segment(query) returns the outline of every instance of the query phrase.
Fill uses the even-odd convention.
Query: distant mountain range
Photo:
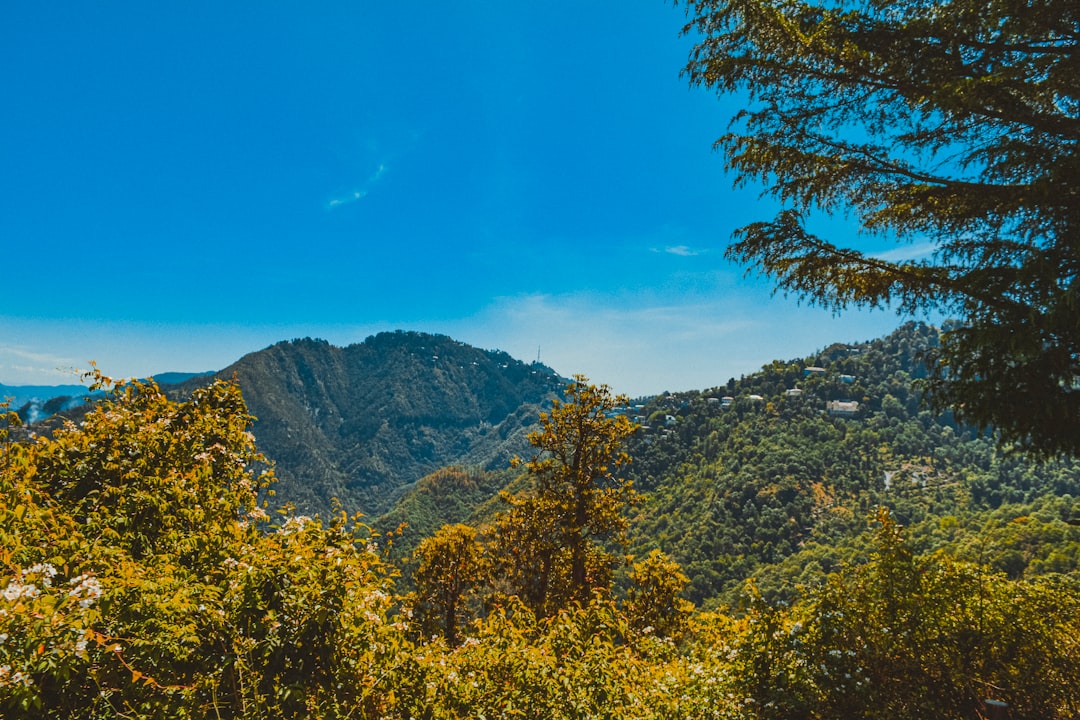
[[[0,402],[6,401],[10,409],[16,411],[24,423],[34,423],[39,422],[55,414],[72,410],[82,405],[95,394],[90,392],[86,385],[65,385],[36,386],[32,385],[11,386],[0,383]],[[179,384],[194,378],[214,374],[211,372],[197,373],[168,372],[155,375],[153,379],[161,385],[170,385]]]
[[[638,555],[659,547],[680,562],[691,580],[687,596],[699,603],[737,602],[744,577],[757,576],[759,589],[773,599],[788,599],[796,584],[820,582],[827,572],[865,557],[865,520],[874,507],[885,504],[916,535],[922,549],[944,548],[1017,577],[1048,572],[1080,574],[1080,461],[1067,459],[1039,464],[997,449],[990,434],[957,424],[951,413],[932,413],[921,404],[916,380],[925,374],[921,354],[938,343],[937,328],[912,323],[883,338],[866,343],[828,345],[809,357],[770,363],[757,372],[713,388],[644,399],[623,410],[643,427],[629,442],[630,477],[643,496],[632,517],[629,551]],[[546,366],[518,361],[503,352],[477,349],[444,336],[394,331],[342,348],[312,338],[282,342],[246,356],[218,373],[197,377],[157,376],[177,398],[214,378],[236,379],[256,420],[253,430],[259,449],[274,463],[279,480],[272,503],[292,503],[302,513],[362,512],[378,530],[409,527],[394,543],[402,555],[445,522],[469,522],[482,527],[501,506],[498,491],[525,488],[520,469],[508,469],[511,457],[531,454],[525,434],[568,381]],[[57,388],[36,388],[41,413],[77,404],[60,414],[78,417],[85,388],[77,386],[42,400]],[[992,554],[986,549],[985,534],[996,538]]]
[[[481,350],[444,336],[412,332],[387,332],[342,349],[320,340],[301,339],[277,344],[246,356],[213,377],[238,380],[250,412],[257,418],[253,430],[259,449],[273,461],[278,479],[274,497],[293,503],[300,512],[327,514],[339,506],[350,514],[359,511],[371,517],[384,513],[414,482],[448,464],[480,469],[505,468],[513,456],[527,451],[526,428],[536,421],[540,409],[567,381],[540,363],[525,364],[500,351]],[[199,377],[177,387],[181,394],[208,379]]]
[[[568,382],[542,363],[523,363],[504,352],[478,349],[444,336],[400,331],[382,333],[345,348],[308,338],[283,342],[247,355],[223,370],[209,373],[162,373],[153,380],[178,399],[214,379],[238,380],[250,412],[257,418],[253,430],[258,447],[274,464],[277,478],[273,503],[292,503],[299,512],[324,515],[341,510],[373,517],[387,511],[409,486],[429,474],[450,464],[478,471],[505,468],[513,456],[527,452],[526,428],[535,421],[542,407]],[[57,413],[78,418],[91,394],[84,385],[30,387],[0,386],[0,394],[15,398],[11,403],[26,423],[40,422]]]

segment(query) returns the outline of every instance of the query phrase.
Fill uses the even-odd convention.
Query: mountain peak
[[[219,378],[237,378],[249,408],[257,419],[254,431],[259,446],[276,464],[280,494],[306,512],[329,512],[335,497],[349,513],[359,510],[373,516],[387,509],[405,486],[446,465],[463,462],[476,467],[504,467],[511,457],[526,450],[525,427],[535,421],[539,409],[567,382],[547,366],[522,362],[499,350],[481,350],[443,335],[396,330],[371,336],[362,342],[339,348],[322,339],[302,338],[281,342],[246,356],[217,374]]]

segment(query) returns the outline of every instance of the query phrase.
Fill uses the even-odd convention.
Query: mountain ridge
[[[503,351],[478,349],[443,335],[398,331],[369,336],[364,342],[342,347],[311,338],[283,341],[246,356],[215,374],[215,378],[237,381],[255,421],[253,429],[258,446],[274,463],[279,480],[275,495],[294,504],[300,511],[326,514],[339,509],[375,516],[389,509],[403,489],[444,466],[464,464],[481,468],[503,467],[526,446],[524,429],[535,421],[540,409],[566,382],[544,364],[520,362]],[[188,390],[206,379],[197,379],[179,387]]]

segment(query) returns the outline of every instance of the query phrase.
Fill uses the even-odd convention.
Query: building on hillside
[[[798,397],[802,395],[804,391],[800,388],[796,387],[794,388],[790,388],[785,391],[785,396],[790,397]]]
[[[859,404],[857,401],[836,400],[827,402],[827,410],[830,415],[837,417],[853,417],[858,414]]]
[[[825,368],[814,366],[808,366],[803,369],[803,373],[806,378],[813,375],[824,375],[826,371]]]
[[[848,384],[851,384],[855,382],[856,378],[855,376],[847,374],[841,374],[839,377],[840,382]]]

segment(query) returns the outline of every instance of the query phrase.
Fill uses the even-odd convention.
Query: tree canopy
[[[284,511],[274,519],[260,506],[258,494],[272,479],[248,432],[252,419],[235,384],[216,382],[178,403],[152,383],[125,383],[76,423],[36,437],[19,428],[15,413],[0,413],[0,716],[5,718],[241,720],[508,717],[760,720],[764,718],[907,717],[984,717],[990,702],[1008,705],[1009,718],[1075,718],[1075,689],[1080,679],[1080,586],[1066,563],[1053,563],[1063,571],[1022,578],[942,553],[921,553],[884,511],[877,512],[866,561],[843,566],[778,605],[750,586],[743,612],[699,613],[679,597],[688,579],[672,559],[655,551],[634,562],[626,595],[598,583],[613,561],[601,541],[619,533],[619,498],[628,496],[621,439],[634,427],[615,413],[610,393],[579,378],[533,433],[539,454],[527,467],[533,500],[528,521],[514,544],[479,544],[473,528],[450,524],[417,547],[416,592],[400,595],[385,539],[342,516],[327,522]],[[492,552],[533,558],[553,536],[565,549],[554,560],[557,602],[532,610],[527,590],[471,605],[473,591],[483,592]],[[1026,546],[1049,515],[1039,511],[996,528]],[[586,586],[573,586],[573,537],[583,538]],[[770,413],[740,401],[725,415]],[[586,526],[571,510],[586,500]],[[956,531],[956,518],[938,529]],[[692,425],[682,413],[678,429]]]
[[[1071,0],[905,0],[896,3],[877,0],[688,0],[686,32],[700,38],[685,70],[692,83],[745,98],[748,103],[717,143],[741,184],[759,180],[782,205],[776,217],[740,228],[727,255],[774,278],[779,289],[837,310],[848,306],[895,307],[902,312],[935,309],[958,318],[947,330],[932,369],[932,399],[939,407],[954,406],[962,419],[999,429],[1002,439],[1037,455],[1080,454],[1080,152],[1080,6]],[[812,217],[820,213],[848,212],[864,231],[914,244],[907,259],[845,247],[813,234]]]
[[[629,402],[626,396],[614,396],[606,385],[590,385],[585,377],[578,374],[565,390],[565,400],[554,399],[550,410],[539,414],[539,429],[527,435],[530,443],[539,452],[524,464],[533,483],[532,492],[524,497],[506,497],[512,506],[496,523],[497,544],[502,550],[498,564],[517,594],[536,612],[546,615],[573,602],[586,605],[594,593],[609,588],[614,557],[601,546],[604,541],[621,537],[628,525],[624,510],[636,497],[630,484],[618,473],[630,460],[624,449],[625,442],[638,428],[615,410]]]

